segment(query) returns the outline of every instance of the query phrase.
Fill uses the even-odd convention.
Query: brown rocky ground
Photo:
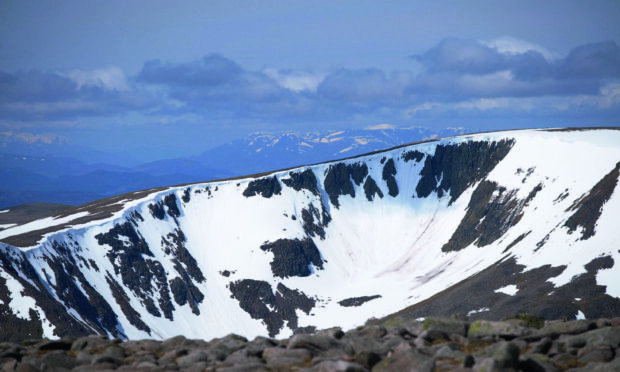
[[[240,336],[232,335],[207,341],[201,340],[190,340],[180,336],[163,341],[147,340],[124,341],[97,336],[78,338],[67,337],[60,340],[26,340],[19,343],[0,343],[0,367],[2,371],[171,371],[175,370],[196,371],[481,371],[620,371],[620,318],[591,320],[547,321],[532,316],[521,316],[518,320],[468,322],[452,319],[428,318],[423,321],[391,319],[385,324],[368,324],[346,332],[336,328],[308,334],[297,334],[288,339],[278,340],[260,337],[250,341]]]

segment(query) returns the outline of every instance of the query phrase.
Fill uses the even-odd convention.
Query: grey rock
[[[435,358],[446,359],[453,359],[464,360],[466,354],[457,348],[456,348],[449,344],[442,344],[438,349],[434,355]]]
[[[106,355],[102,355],[96,357],[92,360],[91,365],[104,364],[108,364],[117,367],[122,365],[125,364],[124,360],[111,356]]]
[[[72,356],[67,355],[65,351],[53,351],[44,355],[41,359],[42,365],[42,369],[66,369],[70,370],[79,364],[77,362]]]
[[[592,345],[589,345],[579,350],[577,356],[580,362],[606,362],[611,361],[614,357],[614,350],[611,346],[604,344],[596,344]]]
[[[546,357],[542,355],[538,354],[532,354],[523,358],[519,363],[520,368],[524,371],[533,371],[556,372],[562,371],[557,367]]]
[[[363,352],[356,353],[353,358],[357,363],[363,366],[368,369],[372,368],[375,365],[382,360],[381,354],[373,351],[361,351]]]
[[[423,325],[423,329],[426,330],[432,329],[434,330],[443,332],[449,335],[453,334],[457,334],[463,336],[467,336],[468,323],[461,321],[453,319],[440,318],[432,317],[426,317],[422,323]]]
[[[264,365],[260,364],[248,364],[246,365],[234,366],[218,368],[217,371],[220,372],[260,372],[265,371],[265,372],[269,371]]]
[[[287,347],[290,349],[294,349],[303,348],[312,351],[315,355],[326,350],[330,350],[340,349],[349,354],[353,354],[352,347],[330,336],[318,334],[311,335],[307,334],[299,334],[294,336],[290,339]]]
[[[389,356],[374,366],[372,370],[374,372],[394,371],[411,372],[432,372],[435,366],[435,362],[433,358],[422,354],[415,350],[407,343],[403,343],[396,348]]]
[[[176,361],[177,365],[182,368],[187,368],[197,363],[202,362],[208,362],[208,356],[206,352],[199,350],[195,350],[187,355],[179,357]]]
[[[530,328],[522,326],[520,322],[516,321],[487,321],[479,320],[471,324],[468,331],[468,337],[473,338],[495,337],[496,338],[514,338],[526,336],[532,334],[533,330]]]
[[[44,351],[55,350],[70,350],[72,346],[72,342],[68,340],[46,340],[38,345],[38,350]]]
[[[439,330],[433,329],[428,329],[423,332],[419,337],[431,343],[441,340],[449,340],[449,337],[447,333]]]
[[[106,347],[112,344],[112,341],[107,338],[103,336],[95,335],[91,335],[89,336],[80,338],[73,342],[71,350],[76,351],[86,350],[92,353],[99,353],[103,351]]]
[[[493,359],[497,362],[496,365],[500,368],[511,369],[518,370],[519,353],[519,349],[514,343],[510,342],[502,342],[493,355]]]
[[[531,351],[531,353],[536,354],[546,354],[550,349],[553,343],[553,342],[550,338],[546,337],[545,337],[533,345],[533,347]]]
[[[324,361],[312,367],[311,371],[320,372],[367,372],[367,369],[358,364],[340,360],[336,361]]]
[[[585,332],[596,328],[596,322],[589,320],[585,319],[581,320],[559,321],[547,322],[541,332],[549,334],[551,333],[566,334],[577,334]]]
[[[385,344],[374,338],[358,337],[346,337],[342,339],[344,343],[345,342],[352,347],[354,353],[357,354],[370,352],[374,352],[380,355],[384,355],[388,353],[389,349]]]
[[[584,345],[588,345],[601,344],[608,345],[615,348],[620,344],[620,332],[618,328],[614,327],[608,327],[604,328],[592,330],[579,335],[577,335],[567,338],[566,341],[569,344],[575,344],[580,342]]]
[[[31,372],[40,371],[41,369],[36,367],[33,365],[29,363],[21,361],[16,367],[15,370],[17,372]]]
[[[26,355],[28,356],[24,356],[21,360],[21,364],[27,364],[32,366],[38,370],[42,370],[42,363],[41,358],[34,355]]]
[[[608,363],[589,363],[588,365],[581,367],[569,369],[568,371],[573,372],[611,372],[620,371],[620,358],[617,358],[612,361]]]
[[[267,365],[275,369],[283,368],[287,366],[295,366],[310,365],[312,356],[312,354],[309,350],[303,349],[288,349],[272,347],[270,348],[266,348],[263,352],[263,359],[266,361]]]

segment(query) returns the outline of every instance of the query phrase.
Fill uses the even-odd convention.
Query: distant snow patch
[[[508,295],[513,296],[518,292],[517,286],[513,284],[509,285],[508,285],[495,290],[494,292],[499,293],[503,293]]]
[[[9,212],[9,209],[4,210],[0,211],[0,213],[4,213]]]
[[[395,129],[395,126],[390,124],[384,123],[376,125],[363,128],[366,130],[378,130]]]
[[[586,319],[585,315],[579,310],[578,311],[576,319],[579,320],[581,320]]]
[[[0,224],[0,229],[5,229],[18,225],[15,223],[12,223],[8,224]]]
[[[476,310],[472,310],[467,313],[467,317],[468,316],[478,313],[490,311],[491,310],[487,307],[483,307],[481,308]]]

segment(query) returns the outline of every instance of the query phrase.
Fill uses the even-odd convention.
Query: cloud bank
[[[174,122],[191,116],[195,122],[212,122],[220,119],[269,122],[323,122],[337,119],[355,121],[365,117],[376,122],[394,122],[456,114],[473,117],[491,112],[504,115],[536,115],[540,116],[583,115],[614,121],[620,112],[620,48],[613,40],[577,46],[563,57],[540,46],[513,38],[504,38],[488,41],[448,38],[422,53],[411,56],[412,69],[408,71],[387,71],[377,68],[358,69],[340,68],[332,71],[292,70],[268,68],[252,71],[244,68],[234,61],[218,54],[210,54],[195,61],[146,61],[136,76],[126,76],[123,71],[113,66],[96,70],[0,72],[0,126],[7,128],[21,122],[35,123],[56,120],[79,120],[114,118],[125,115],[138,116],[153,123]]]

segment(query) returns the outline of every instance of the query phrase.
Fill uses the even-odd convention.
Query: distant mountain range
[[[0,142],[0,203],[0,208],[33,202],[44,202],[77,205],[109,196],[142,189],[225,178],[348,157],[420,140],[463,133],[463,128],[450,128],[435,130],[419,127],[397,128],[387,125],[378,125],[366,129],[303,133],[291,131],[283,133],[255,133],[208,150],[194,157],[166,159],[130,166],[118,166],[123,163],[111,155],[57,141],[35,142],[27,145],[5,140]],[[78,153],[84,155],[76,159]]]

